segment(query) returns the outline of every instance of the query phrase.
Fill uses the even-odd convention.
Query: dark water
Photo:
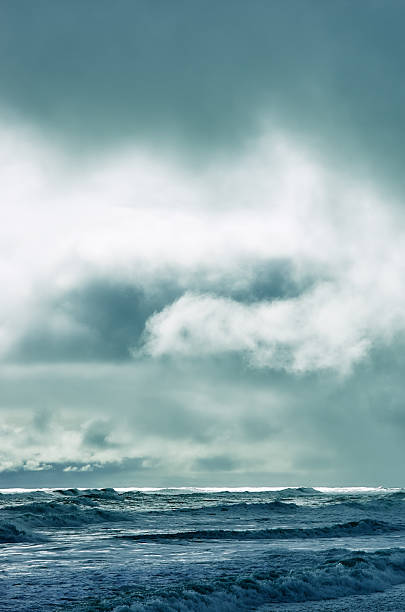
[[[119,489],[2,490],[0,496],[0,610],[16,611],[87,610],[123,611],[250,610],[270,611],[329,610],[405,610],[405,489],[269,489],[190,489],[149,490]]]

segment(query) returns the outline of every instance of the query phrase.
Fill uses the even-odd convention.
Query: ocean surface
[[[183,611],[200,610],[237,611],[241,610],[278,611],[405,611],[405,489],[365,488],[279,488],[77,489],[0,489],[0,611],[71,611]]]

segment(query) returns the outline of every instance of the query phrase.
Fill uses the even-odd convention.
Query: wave
[[[373,504],[383,504],[388,507],[389,506],[403,505],[405,498],[405,491],[400,491],[392,492],[382,496],[378,496],[374,499],[370,499],[367,503]]]
[[[64,497],[73,498],[79,498],[99,500],[121,500],[128,496],[127,492],[119,493],[114,488],[92,489],[81,489],[71,488],[69,489],[54,489],[53,493]],[[132,493],[137,493],[135,492],[129,492]]]
[[[381,512],[397,509],[404,504],[405,498],[405,492],[401,491],[380,495],[375,495],[360,496],[353,499],[341,496],[327,500],[327,506],[324,508],[335,506],[339,508],[355,509],[364,511]]]
[[[286,497],[290,498],[291,497],[314,496],[321,496],[324,494],[318,490],[311,487],[290,487],[275,492],[276,496],[280,498]]]
[[[278,499],[285,497],[323,496],[324,494],[320,491],[311,487],[289,487],[284,489],[274,490],[252,491],[248,490],[235,492],[231,490],[217,491],[191,490],[165,489],[149,492],[145,492],[141,490],[124,490],[118,491],[113,488],[91,489],[54,489],[53,492],[63,496],[73,496],[88,497],[96,499],[126,499],[130,498],[141,499],[151,499],[156,498],[170,499],[173,501],[177,498],[181,504],[183,499],[190,501],[192,499],[201,499],[205,501],[209,498],[219,501],[222,498],[232,499],[234,497],[241,498],[246,497],[250,499],[253,495],[258,498],[271,495]]]
[[[346,523],[320,527],[306,528],[282,528],[239,530],[202,530],[171,532],[149,533],[125,534],[114,536],[115,538],[146,542],[158,541],[160,542],[178,540],[258,540],[297,539],[330,538],[371,535],[395,532],[400,530],[400,526],[370,519],[364,519],[357,521],[351,521]]]
[[[15,516],[25,525],[32,527],[72,527],[94,523],[127,521],[133,519],[133,515],[126,512],[115,510],[110,510],[94,507],[81,507],[73,503],[68,502],[64,503],[52,501],[54,502],[36,502],[5,507],[2,511],[9,516]]]
[[[289,514],[301,509],[298,505],[290,501],[286,502],[278,500],[266,501],[236,501],[232,498],[220,499],[201,499],[200,493],[195,501],[189,493],[186,499],[181,495],[176,495],[174,499],[165,497],[168,503],[163,505],[159,502],[159,508],[156,508],[156,495],[147,494],[137,491],[118,492],[113,489],[90,489],[86,490],[70,489],[57,489],[52,492],[62,497],[63,502],[67,499],[70,503],[91,506],[95,506],[100,502],[104,506],[118,502],[125,504],[129,502],[129,506],[132,510],[145,511],[149,514],[173,513],[211,514],[215,512],[228,512],[242,514],[267,514],[276,513]]]
[[[37,543],[45,541],[47,539],[41,534],[33,533],[28,529],[24,526],[17,523],[6,522],[2,522],[0,525],[0,543]]]
[[[146,611],[189,612],[196,610],[204,610],[214,612],[219,610],[236,611],[256,609],[265,604],[278,603],[295,603],[333,599],[354,595],[374,593],[405,582],[405,553],[401,549],[371,553],[360,552],[348,553],[343,552],[314,565],[288,571],[278,571],[271,570],[255,571],[234,577],[225,577],[215,580],[192,580],[165,591],[142,593],[140,602],[139,592],[131,594],[127,592],[113,599],[107,608],[105,599],[103,608],[119,612],[142,612]],[[102,609],[95,606],[91,609]]]
[[[170,512],[181,513],[206,514],[210,514],[218,512],[229,512],[233,514],[235,513],[239,515],[250,514],[267,514],[272,513],[289,514],[297,512],[300,507],[292,502],[284,502],[276,500],[277,501],[263,502],[245,502],[235,503],[231,501],[226,503],[222,502],[216,504],[214,503],[208,505],[202,506],[170,509]]]

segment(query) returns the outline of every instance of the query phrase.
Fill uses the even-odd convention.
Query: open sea
[[[367,488],[292,488],[62,489],[0,489],[0,610],[13,612],[72,611],[233,611],[258,610],[262,612],[335,611],[405,611],[405,489]]]

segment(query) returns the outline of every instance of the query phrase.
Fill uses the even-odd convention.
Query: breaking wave
[[[28,528],[19,524],[19,523],[4,522],[0,524],[0,544],[19,543],[33,543],[42,542],[46,540],[45,536],[41,534],[36,533],[32,533]]]
[[[275,604],[315,601],[377,592],[397,584],[405,584],[405,546],[404,491],[367,489],[318,491],[310,488],[275,489],[246,491],[218,490],[195,490],[73,489],[14,490],[0,496],[0,554],[5,561],[8,590],[13,596],[0,604],[0,610],[13,610],[18,599],[22,612],[43,611],[59,608],[106,612],[144,611],[191,612],[195,610],[248,611]],[[98,588],[88,591],[95,569],[102,580]],[[44,603],[42,586],[53,600]],[[366,551],[349,552],[354,546]],[[339,610],[339,601],[331,605]]]
[[[276,492],[277,497],[281,498],[286,497],[295,497],[320,496],[324,494],[320,491],[311,487],[297,487],[295,488],[291,487],[288,488],[282,489]]]
[[[295,603],[333,599],[353,595],[374,593],[405,582],[405,553],[401,549],[371,553],[360,552],[350,553],[341,552],[319,564],[289,571],[258,571],[231,578],[209,581],[190,581],[180,586],[157,593],[143,594],[140,601],[139,594],[131,600],[131,595],[127,594],[126,598],[116,599],[108,605],[107,601],[101,602],[106,607],[96,607],[88,609],[112,610],[116,612],[140,612],[149,611],[172,612],[190,612],[195,610],[218,611],[227,611],[252,610],[264,604],[279,603]]]

